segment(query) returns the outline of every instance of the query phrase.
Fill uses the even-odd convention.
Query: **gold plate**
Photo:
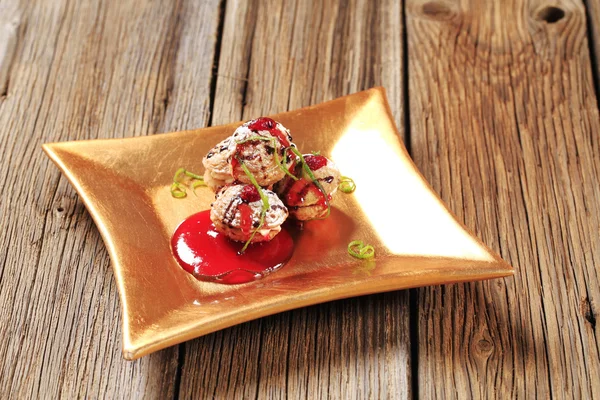
[[[122,304],[123,330],[123,354],[126,359],[134,359],[166,347],[240,323],[287,310],[342,298],[421,286],[512,276],[514,269],[471,234],[455,218],[430,187],[414,165],[400,140],[383,89],[375,88],[317,105],[272,116],[291,130],[295,142],[304,153],[317,149],[334,160],[344,174],[355,179],[357,190],[351,195],[340,193],[334,197],[331,217],[325,220],[309,222],[295,240],[295,254],[286,266],[263,279],[240,285],[228,285],[198,281],[179,266],[171,253],[170,238],[178,224],[189,215],[208,208],[214,196],[207,188],[183,199],[172,198],[169,187],[174,173],[180,166],[203,173],[201,158],[212,146],[232,133],[239,123],[188,131],[144,137],[45,144],[43,149],[75,187],[93,218],[109,251]],[[357,261],[347,254],[347,244],[357,238],[376,247],[376,260]]]

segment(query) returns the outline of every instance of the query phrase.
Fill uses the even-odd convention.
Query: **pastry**
[[[288,210],[274,192],[262,188],[262,197],[257,188],[250,184],[237,184],[224,187],[218,194],[211,208],[210,217],[217,231],[236,241],[252,243],[268,241],[281,231],[281,225],[288,216]],[[263,197],[267,201],[268,207],[264,208]]]
[[[313,177],[309,176],[303,166],[299,164],[294,168],[294,173],[296,180],[288,176],[274,186],[274,190],[280,197],[289,210],[290,215],[296,219],[302,221],[324,218],[328,215],[329,203],[333,195],[337,190],[340,178],[340,171],[332,161],[321,155],[309,154],[304,154],[303,158]],[[318,185],[313,182],[313,178],[318,182]]]
[[[248,174],[252,175],[258,184],[263,187],[270,187],[286,175],[286,171],[294,167],[296,158],[290,150],[295,147],[288,129],[281,124],[269,118],[262,117],[247,122],[236,129],[234,133],[211,149],[203,159],[203,164],[205,168],[204,180],[208,187],[216,192],[224,186],[235,182],[252,183]],[[244,166],[249,173],[244,172]]]

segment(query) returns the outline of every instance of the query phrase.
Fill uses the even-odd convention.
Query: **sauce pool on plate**
[[[171,241],[172,251],[180,266],[200,280],[231,284],[245,283],[261,278],[283,266],[292,256],[294,245],[290,234],[284,229],[271,240],[267,242],[250,244],[243,254],[238,254],[244,245],[244,243],[229,240],[224,234],[217,232],[210,218],[210,209],[190,216],[179,225],[172,237]]]

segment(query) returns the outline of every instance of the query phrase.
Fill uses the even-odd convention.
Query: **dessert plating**
[[[278,122],[266,117],[262,117],[247,122],[236,129],[231,136],[220,142],[207,153],[202,162],[205,168],[204,183],[218,194],[212,206],[211,218],[217,230],[235,241],[246,242],[244,249],[251,243],[270,241],[281,229],[281,225],[289,215],[300,221],[326,218],[330,211],[330,202],[340,183],[340,172],[332,161],[318,154],[301,154],[293,142],[290,131]]]
[[[281,267],[293,254],[293,241],[290,234],[281,227],[289,215],[299,221],[328,218],[330,211],[330,202],[339,187],[342,192],[349,193],[356,187],[350,178],[341,176],[339,170],[332,161],[317,153],[303,155],[293,142],[289,130],[280,123],[265,116],[245,123],[236,129],[231,136],[218,143],[204,157],[202,161],[205,168],[204,177],[181,168],[175,173],[170,193],[177,198],[186,197],[186,188],[194,189],[204,184],[217,194],[210,209],[191,216],[179,226],[172,238],[173,253],[181,266],[200,280],[212,280],[227,283],[242,283],[257,279]],[[348,250],[349,254],[361,258],[373,257],[374,251],[355,241]]]

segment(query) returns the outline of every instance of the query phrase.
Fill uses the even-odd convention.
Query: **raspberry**
[[[257,189],[252,185],[245,185],[242,189],[240,196],[241,198],[245,203],[249,203],[257,201],[261,199],[260,195]]]

